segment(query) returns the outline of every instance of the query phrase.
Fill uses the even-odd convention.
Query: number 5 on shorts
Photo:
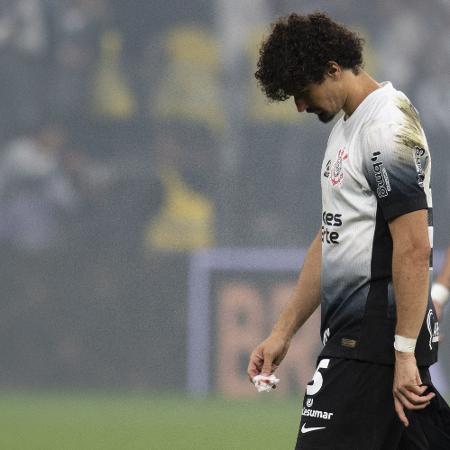
[[[320,374],[320,369],[324,369],[328,368],[330,360],[331,359],[321,359],[317,367],[312,380],[313,382],[312,384],[308,384],[306,388],[306,395],[307,395],[311,396],[316,394],[321,388],[323,384],[323,377],[321,373]]]

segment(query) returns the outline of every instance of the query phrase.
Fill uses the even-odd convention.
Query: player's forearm
[[[282,312],[271,333],[276,335],[289,342],[293,336],[312,314],[316,309],[320,303],[320,281],[321,259],[321,235],[319,233],[310,246],[308,251],[295,288],[288,303]]]
[[[449,289],[450,289],[450,248],[447,253],[446,262],[445,260],[444,268],[436,279],[436,282],[441,284],[445,286]]]
[[[430,249],[428,245],[423,245],[419,247],[407,246],[396,249],[394,244],[392,267],[393,282],[396,301],[397,317],[396,334],[408,338],[417,338],[419,334],[424,318],[428,300],[429,278],[429,267]]]

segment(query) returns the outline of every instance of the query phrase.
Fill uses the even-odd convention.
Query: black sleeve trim
[[[390,221],[402,215],[415,211],[424,209],[428,209],[427,199],[424,192],[423,195],[407,198],[403,198],[396,202],[391,202],[383,204],[383,202],[380,202],[381,210],[382,208],[383,215],[386,221]]]

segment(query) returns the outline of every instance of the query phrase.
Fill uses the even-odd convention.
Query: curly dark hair
[[[261,45],[255,76],[261,88],[268,98],[275,101],[283,101],[299,92],[309,84],[323,81],[330,61],[336,61],[343,69],[352,69],[356,74],[362,65],[362,49],[364,41],[360,36],[341,25],[331,20],[329,16],[321,11],[306,15],[300,15],[293,13],[286,17],[279,18],[277,22],[272,25],[272,31],[270,35]]]

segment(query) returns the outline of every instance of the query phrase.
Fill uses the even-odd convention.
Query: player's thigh
[[[401,437],[402,426],[395,413],[392,394],[393,368],[359,361],[334,358],[325,358],[320,360],[312,380],[307,387],[303,403],[301,420],[296,449],[300,450],[331,449],[360,450],[386,450],[395,449]]]

